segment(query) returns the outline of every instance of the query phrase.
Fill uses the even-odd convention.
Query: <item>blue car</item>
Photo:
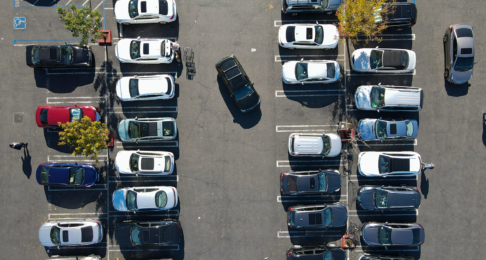
[[[55,186],[72,187],[90,187],[94,185],[99,179],[100,175],[99,170],[96,165],[92,164],[79,165],[77,164],[49,163],[44,163],[39,165],[36,172],[36,176],[37,182],[41,185]]]

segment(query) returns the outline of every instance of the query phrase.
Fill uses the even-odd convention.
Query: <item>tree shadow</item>
[[[29,151],[27,147],[24,147],[23,151],[24,153],[23,157],[21,157],[22,161],[22,168],[24,173],[29,180],[32,172],[31,159],[31,157]]]
[[[177,12],[177,17],[176,21],[164,24],[155,23],[147,24],[141,24],[119,25],[117,27],[118,35],[120,35],[120,26],[123,26],[122,31],[123,35],[119,38],[136,38],[140,36],[142,38],[164,38],[169,39],[172,41],[177,41],[179,36],[179,28],[180,12]],[[113,6],[116,4],[115,2]]]
[[[288,227],[289,236],[292,244],[297,245],[307,246],[324,245],[331,242],[336,242],[340,240],[342,236],[346,233],[346,226],[337,228],[317,229],[300,229]]]

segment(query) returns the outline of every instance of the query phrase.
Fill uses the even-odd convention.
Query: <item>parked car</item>
[[[125,119],[120,122],[118,129],[118,133],[122,141],[147,142],[168,140],[172,140],[176,138],[177,134],[177,127],[176,122],[174,118],[167,117],[159,118],[139,118],[137,117],[133,119]]]
[[[453,84],[461,84],[466,83],[473,77],[474,57],[475,52],[474,47],[474,41],[473,26],[466,24],[455,24],[457,25],[452,25],[447,29],[443,38],[444,46],[444,63],[445,65],[444,76],[446,80]]]
[[[175,220],[151,221],[145,221],[127,220],[115,225],[115,237],[118,243],[121,248],[132,247],[157,246],[165,246],[173,244],[177,244],[181,241],[182,233],[179,221]]]
[[[93,65],[93,55],[91,51],[91,47],[87,46],[80,47],[76,45],[45,46],[36,45],[26,46],[26,62],[28,66],[33,67],[45,68],[68,67],[89,67]]]
[[[341,227],[346,225],[347,219],[347,211],[345,206],[341,204],[333,204],[329,205],[325,204],[323,205],[301,206],[296,206],[288,208],[287,220],[289,228],[304,228],[309,229],[328,228]]]
[[[292,246],[287,252],[287,260],[318,260],[316,259],[323,260],[343,260],[347,259],[346,256],[346,252],[342,249],[337,248],[329,249],[323,246],[308,246],[310,247]]]
[[[323,157],[334,157],[340,154],[342,145],[341,139],[338,135],[334,134],[328,134],[324,133],[320,134],[306,134],[292,133],[289,137],[288,146],[289,154],[292,156],[300,156]]]
[[[339,41],[339,32],[336,26],[329,24],[287,24],[280,27],[278,35],[280,47],[292,49],[331,49],[336,48]]]
[[[115,18],[118,23],[125,24],[136,24],[159,23],[164,24],[170,22],[174,22],[177,18],[176,4],[175,0],[118,0],[114,7]]]
[[[374,18],[376,24],[386,24],[387,28],[392,29],[401,29],[415,25],[417,20],[417,9],[415,3],[399,2],[394,3],[385,3],[380,7],[375,10],[375,14]],[[387,4],[391,11],[391,9],[395,10],[385,15],[380,15],[380,13]]]
[[[215,66],[217,71],[223,82],[227,88],[231,96],[235,102],[238,108],[243,112],[247,112],[251,111],[255,109],[259,106],[261,101],[259,95],[256,91],[252,83],[237,58],[233,54],[226,57],[219,61]]]
[[[402,49],[395,49],[381,48],[375,47],[377,48],[364,48],[356,50],[352,53],[351,60],[351,64],[352,70],[359,72],[376,73],[410,73],[414,71],[416,66],[416,55],[414,51]]]
[[[99,221],[87,220],[73,220],[51,221],[46,222],[39,228],[39,239],[42,245],[46,247],[75,246],[82,246],[96,244],[101,242],[103,237],[103,230],[102,225]]]
[[[152,187],[140,187],[122,188],[114,191],[112,198],[113,207],[118,211],[123,212],[132,212],[152,210],[169,210],[177,206],[178,202],[178,194],[176,188],[169,186],[156,186]]]
[[[115,166],[117,170],[120,174],[124,174],[149,175],[168,175],[173,173],[174,167],[174,157],[173,153],[168,152],[156,151],[142,151],[139,150],[135,151],[118,151],[115,162]]]
[[[362,119],[358,122],[357,129],[358,135],[360,139],[365,141],[386,140],[400,140],[413,139],[417,137],[418,133],[418,122],[415,120],[385,120],[381,119]]]
[[[52,255],[52,256],[46,259],[47,260],[101,260],[101,257],[96,255],[82,256],[68,256]]]
[[[36,179],[39,185],[43,185],[50,186],[73,187],[91,187],[99,180],[100,176],[100,172],[98,168],[95,164],[69,164],[61,163],[49,162],[47,163],[43,163],[39,165],[36,171]]]
[[[419,246],[423,244],[425,237],[424,228],[420,224],[410,223],[384,223],[370,222],[363,225],[362,230],[362,238],[364,243],[369,246]]]
[[[45,128],[61,128],[58,123],[64,124],[68,122],[72,122],[76,119],[79,120],[85,116],[87,116],[93,121],[100,121],[101,117],[99,108],[92,106],[79,106],[75,105],[53,105],[39,106],[36,111],[35,118],[36,116],[36,123],[38,127]]]
[[[285,172],[281,174],[281,190],[282,194],[289,195],[296,195],[317,194],[338,192],[341,187],[341,176],[338,170],[331,169],[326,170],[322,170],[290,172]]]
[[[362,208],[366,210],[393,210],[414,209],[419,208],[421,200],[421,195],[417,187],[405,186],[361,186],[358,191],[357,196],[357,201]]]
[[[282,0],[282,13],[287,14],[291,13],[294,15],[301,13],[325,13],[330,14],[338,9],[342,2],[342,0]]]
[[[115,54],[121,63],[155,64],[167,64],[172,62],[175,54],[172,48],[172,43],[169,39],[141,38],[139,37],[135,39],[123,38],[125,39],[120,39],[116,45]]]
[[[378,255],[374,255],[362,253],[361,253],[357,256],[356,260],[414,260],[414,258],[410,256],[398,255],[400,256],[392,256]]]
[[[170,99],[174,97],[175,93],[175,89],[174,78],[170,75],[164,74],[159,75],[141,76],[135,76],[123,77],[118,80],[116,84],[116,93],[118,97],[121,101],[142,101],[149,100]]]
[[[282,78],[284,83],[289,84],[324,84],[333,83],[340,79],[340,67],[338,62],[334,61],[330,61],[324,60],[316,61],[312,60],[308,61],[303,61],[303,59],[300,61],[290,61],[283,64],[282,69]]]
[[[421,156],[415,152],[360,152],[358,159],[358,170],[361,175],[367,177],[411,177],[421,174],[422,166]]]
[[[419,112],[423,107],[424,95],[422,89],[423,88],[402,86],[380,85],[365,85],[360,87],[356,90],[355,97],[355,103],[357,108],[361,110],[367,110],[381,112],[379,111],[398,112]]]

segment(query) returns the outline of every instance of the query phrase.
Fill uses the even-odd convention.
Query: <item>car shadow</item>
[[[421,174],[420,189],[421,192],[425,200],[426,198],[427,200],[427,196],[429,191],[429,180],[426,175],[425,172],[427,170],[423,170]]]
[[[28,147],[24,147],[23,152],[24,153],[22,157],[21,156],[22,162],[22,168],[23,172],[29,180],[32,173],[32,168],[31,161],[32,159],[29,152]]]
[[[177,41],[179,36],[179,28],[180,12],[177,12],[177,17],[176,21],[164,24],[155,23],[147,24],[139,24],[121,25],[117,25],[118,35],[120,35],[120,26],[123,26],[122,30],[123,38],[136,38],[140,36],[142,38],[161,38],[168,39],[172,41]]]
[[[337,228],[317,229],[299,229],[288,227],[288,232],[290,239],[291,243],[294,245],[309,246],[324,245],[328,243],[335,242],[339,241],[346,232],[346,226]]]
[[[231,97],[229,92],[226,86],[218,74],[216,74],[217,80],[219,87],[220,92],[223,99],[232,115],[234,119],[233,122],[240,125],[243,129],[249,129],[253,127],[259,123],[261,119],[262,115],[261,108],[259,107],[252,111],[246,113],[242,113],[235,103],[235,102]]]
[[[63,153],[72,153],[72,150],[66,145],[59,145],[60,140],[59,137],[59,132],[63,131],[61,130],[63,129],[50,129],[44,128],[44,135],[46,143],[46,145],[50,148]]]
[[[80,188],[77,190],[59,187],[52,187],[44,186],[45,195],[49,203],[56,207],[67,209],[80,209],[91,203],[96,202],[97,204],[97,212],[101,212],[102,208],[106,205],[106,192],[101,190],[95,190],[89,191],[89,188]],[[66,189],[66,191],[62,191],[62,189]]]
[[[57,5],[57,3],[61,0],[22,0],[34,6],[41,6],[39,7],[46,6],[53,6]]]
[[[471,87],[471,84],[468,82],[459,85],[457,84],[452,84],[450,83],[446,80],[444,80],[444,86],[447,93],[450,96],[458,97],[467,95],[468,93],[469,87]]]

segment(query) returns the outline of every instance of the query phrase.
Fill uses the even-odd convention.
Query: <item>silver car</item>
[[[137,117],[133,119],[125,119],[120,122],[118,129],[118,133],[122,141],[143,142],[163,141],[168,140],[172,140],[176,138],[177,134],[177,127],[175,119],[170,117],[156,118],[139,118]]]
[[[300,61],[290,61],[283,64],[282,69],[282,78],[284,83],[289,84],[324,84],[333,83],[340,79],[340,67],[337,61],[317,60],[303,61],[303,59]]]
[[[443,39],[444,45],[445,66],[444,75],[446,80],[453,84],[462,84],[470,80],[473,74],[474,58],[474,47],[473,26],[466,24],[455,24],[457,25],[452,25],[447,29]]]
[[[79,246],[95,244],[101,242],[103,235],[103,230],[101,222],[92,220],[64,220],[62,221],[49,221],[44,223],[39,230],[39,239],[42,245],[46,247],[74,246]]]
[[[417,137],[418,133],[418,122],[415,120],[401,120],[397,121],[391,120],[384,120],[380,119],[361,119],[358,124],[357,129],[358,135],[360,139],[365,141],[390,140],[394,140],[413,139]]]

